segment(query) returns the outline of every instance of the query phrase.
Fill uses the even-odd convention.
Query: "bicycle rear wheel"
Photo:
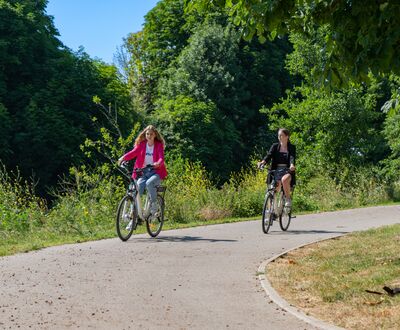
[[[262,215],[262,229],[265,234],[267,234],[272,224],[274,214],[273,213],[273,197],[269,193],[264,203],[264,205]]]
[[[122,198],[119,205],[117,211],[116,226],[116,230],[119,238],[123,241],[127,241],[131,236],[136,228],[137,224],[137,211],[135,202],[132,196],[127,195]]]
[[[147,218],[146,223],[146,227],[148,234],[152,237],[156,237],[161,231],[164,221],[164,200],[162,196],[158,195],[157,198],[158,206],[158,210],[155,215],[151,215]]]
[[[279,220],[279,224],[282,231],[286,231],[288,228],[290,224],[291,220],[291,209],[289,209],[285,206],[284,205],[281,214],[280,212]],[[285,199],[283,199],[283,203],[285,203]]]

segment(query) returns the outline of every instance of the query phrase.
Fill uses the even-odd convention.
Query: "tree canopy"
[[[327,27],[327,33],[325,34],[323,52],[325,59],[323,66],[323,74],[327,81],[337,85],[347,84],[348,77],[353,77],[357,80],[364,80],[368,78],[368,74],[371,70],[375,74],[400,73],[400,4],[396,1],[377,1],[373,0],[359,1],[337,0],[304,0],[300,1],[270,0],[217,0],[213,1],[203,0],[186,0],[189,9],[208,10],[210,4],[226,8],[234,23],[240,26],[244,39],[249,40],[256,36],[262,41],[290,33],[300,33],[308,37],[313,37],[316,30],[322,27]]]

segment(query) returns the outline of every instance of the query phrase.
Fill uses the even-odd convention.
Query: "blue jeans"
[[[142,176],[137,180],[137,182],[139,189],[139,194],[143,196],[145,188],[147,188],[147,190],[151,204],[152,203],[157,201],[157,191],[156,187],[161,184],[161,180],[158,174],[157,175],[154,169],[145,169]]]

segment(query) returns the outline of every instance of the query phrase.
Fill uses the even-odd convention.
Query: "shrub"
[[[24,183],[17,172],[8,174],[4,166],[0,166],[0,233],[7,237],[14,233],[19,233],[31,231],[45,223],[47,209],[45,201],[34,195],[34,186],[25,181]]]

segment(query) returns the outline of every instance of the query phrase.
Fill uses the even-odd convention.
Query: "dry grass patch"
[[[394,225],[355,234],[314,244],[297,250],[290,253],[270,264],[267,269],[267,275],[272,285],[279,293],[283,297],[292,304],[300,308],[307,314],[348,329],[399,329],[400,321],[400,295],[390,296],[383,290],[383,286],[400,287],[400,247],[398,239],[400,232],[400,225]],[[367,290],[383,293],[381,295],[367,292]]]
[[[207,221],[216,219],[220,219],[232,217],[232,212],[231,210],[221,209],[214,207],[205,207],[200,210],[199,214],[201,219]]]

